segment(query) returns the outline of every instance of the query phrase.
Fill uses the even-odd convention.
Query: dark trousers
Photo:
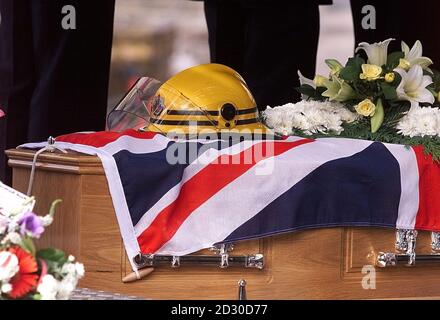
[[[5,150],[26,142],[43,141],[49,137],[72,132],[91,130],[103,130],[105,126],[114,11],[114,0],[0,0],[0,11],[2,18],[0,26],[0,106],[6,113],[6,117],[0,119],[0,179],[10,182],[10,173],[6,167]],[[66,5],[72,5],[76,10],[76,30],[63,30],[61,22],[64,16],[61,9]]]
[[[315,71],[316,57],[319,35],[319,8],[315,1],[306,0],[300,1],[234,0],[236,1],[209,0],[205,2],[205,12],[208,26],[211,61],[227,65],[233,68],[243,76],[255,98],[260,111],[268,106],[275,106],[298,100],[299,96],[295,89],[299,84],[297,72],[299,69],[305,76],[312,77]]]
[[[440,1],[436,0],[420,0],[416,1],[396,0],[351,0],[355,33],[356,43],[363,42],[373,43],[390,38],[397,39],[390,46],[390,50],[401,50],[401,40],[405,41],[411,48],[417,39],[423,43],[423,55],[431,58],[435,63],[440,64],[440,43],[437,39],[437,36],[440,32],[440,21],[439,17],[440,7]],[[376,11],[376,29],[362,29],[362,19],[366,15],[362,14],[362,8],[366,5],[371,5],[375,7]]]

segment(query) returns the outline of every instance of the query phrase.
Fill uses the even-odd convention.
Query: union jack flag
[[[225,144],[221,141],[205,140],[172,140],[160,134],[129,130],[121,133],[110,132],[78,133],[61,136],[56,139],[56,147],[99,156],[103,165],[127,253],[132,258],[141,252],[179,256],[195,252],[218,243],[232,242],[306,229],[343,226],[384,227],[433,231],[440,231],[440,166],[424,153],[422,147],[408,147],[369,141],[337,138],[309,139],[290,137],[284,140],[248,140]],[[178,150],[185,150],[185,161],[174,161]],[[44,147],[46,143],[31,143],[21,147],[35,148]],[[195,156],[189,156],[188,150],[195,150]]]

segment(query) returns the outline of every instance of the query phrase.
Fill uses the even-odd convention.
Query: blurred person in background
[[[240,73],[247,82],[261,111],[268,105],[273,106],[299,100],[299,95],[294,88],[299,85],[297,72],[299,68],[306,77],[311,78],[315,72],[315,63],[319,37],[319,5],[333,3],[325,0],[274,1],[264,0],[255,1],[251,0],[204,0],[206,18],[208,27],[211,61],[228,65]],[[440,61],[440,42],[435,40],[434,35],[440,32],[440,23],[436,23],[440,9],[440,1],[432,0],[421,0],[418,5],[408,5],[413,2],[398,0],[351,0],[356,45],[360,42],[374,43],[395,37],[397,41],[391,43],[390,50],[399,50],[403,39],[411,48],[417,39],[423,43],[423,55],[429,57],[434,61]],[[365,29],[362,25],[362,21],[370,11],[363,10],[365,6],[374,6],[376,14],[376,29]]]
[[[301,96],[294,88],[299,86],[298,69],[307,77],[314,77],[320,29],[319,10],[319,4],[331,4],[332,0],[297,0],[293,1],[281,0],[238,0],[234,1],[222,0],[204,0],[206,18],[208,27],[211,62],[219,63],[227,65],[234,69],[243,76],[255,98],[259,109],[264,110],[268,105],[275,106],[298,100]]]
[[[112,41],[114,10],[114,0],[0,0],[0,109],[5,110],[6,116],[0,120],[0,180],[10,183],[10,172],[7,168],[4,150],[26,142],[43,141],[51,136],[80,131],[103,130],[105,126],[109,73]],[[75,29],[63,29],[62,21],[69,12],[64,10],[66,5],[74,7]]]

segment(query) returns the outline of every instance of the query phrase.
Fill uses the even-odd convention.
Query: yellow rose
[[[376,107],[374,103],[369,99],[365,99],[357,105],[355,107],[356,112],[361,115],[366,117],[370,116],[370,117],[374,116],[375,110],[376,112]]]
[[[385,76],[385,81],[389,83],[391,83],[395,80],[395,76],[394,72],[389,72],[391,73],[387,73]]]
[[[329,79],[323,76],[318,74],[319,75],[316,75],[313,81],[316,86],[319,87],[326,87],[325,84]]]
[[[382,68],[376,65],[368,64],[364,64],[363,63],[362,68],[363,73],[360,74],[360,79],[369,81],[373,81],[379,79],[382,73]]]
[[[400,62],[398,67],[407,71],[408,70],[410,69],[411,65],[409,61],[405,59],[400,59]]]

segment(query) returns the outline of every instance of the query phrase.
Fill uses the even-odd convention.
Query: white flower
[[[424,102],[432,104],[434,103],[435,99],[433,95],[426,87],[432,84],[432,78],[429,76],[424,76],[423,73],[422,67],[418,65],[413,65],[407,73],[405,70],[398,68],[394,70],[401,75],[402,79],[399,85],[396,90],[399,100],[406,100],[411,102],[411,110],[413,110],[419,106],[419,103]]]
[[[309,79],[302,75],[301,71],[299,70],[298,69],[298,74],[301,86],[302,85],[309,85],[314,88],[316,89],[316,87],[315,82],[311,79]]]
[[[307,77],[303,76],[300,70],[298,70],[298,74],[301,87],[303,85],[308,85],[315,89],[316,89],[316,85],[314,81],[314,80],[306,78]],[[303,100],[305,100],[309,97],[303,94],[302,93],[301,98]]]
[[[294,129],[301,130],[304,134],[309,135],[316,133],[322,133],[333,132],[339,135],[343,130],[342,126],[343,122],[354,122],[359,116],[345,108],[342,104],[335,102],[302,101],[295,104],[290,103],[285,105],[273,108],[269,108],[263,113],[266,123],[269,127],[273,128],[275,132],[286,135],[292,134]]]
[[[335,108],[335,110],[333,112],[339,116],[343,122],[351,123],[359,119],[359,115],[355,113],[352,112],[344,107]]]
[[[292,130],[293,128],[291,124],[294,120],[293,120],[289,117],[284,117],[278,127],[279,133],[285,136],[292,134]]]
[[[72,263],[65,263],[62,267],[61,272],[62,274],[69,275],[75,275],[76,269],[75,270],[75,265]]]
[[[321,75],[317,74],[313,80],[314,84],[318,87],[325,87],[325,85],[326,81],[330,81],[329,80],[328,78]]]
[[[428,69],[429,66],[433,64],[433,61],[429,58],[427,57],[423,57],[423,50],[421,42],[418,39],[410,50],[410,48],[403,40],[401,46],[402,46],[402,50],[405,54],[404,59],[409,62],[410,66],[419,65],[424,69]]]
[[[0,235],[3,234],[7,231],[8,227],[8,225],[10,221],[7,217],[1,214],[0,215]]]
[[[38,285],[37,290],[40,294],[42,300],[56,300],[58,290],[59,282],[52,275],[48,274],[46,274],[43,278],[40,284]]]
[[[51,215],[47,215],[43,217],[39,217],[43,226],[43,227],[47,227],[51,225],[53,222],[53,217]]]
[[[360,50],[364,50],[368,57],[368,63],[381,67],[387,63],[388,49],[389,43],[395,39],[390,38],[382,42],[370,44],[365,42],[360,43],[356,50],[357,53]]]
[[[76,264],[75,262],[75,267],[76,273],[78,278],[82,278],[83,277],[85,273],[85,269],[83,264],[77,262]]]
[[[69,255],[68,257],[68,261],[71,262],[75,261],[75,257],[73,255]]]
[[[20,234],[16,232],[11,232],[7,234],[2,241],[3,246],[4,245],[9,243],[14,244],[21,244],[22,241],[21,238]]]
[[[65,300],[69,299],[72,293],[75,288],[77,283],[76,279],[73,279],[69,277],[67,277],[58,283],[58,287],[57,298],[61,300]]]
[[[437,108],[426,107],[422,108],[418,108],[404,116],[399,122],[396,128],[399,134],[406,136],[412,137],[421,136],[440,136],[440,110]]]
[[[14,218],[15,219],[10,220],[8,227],[8,231],[9,233],[17,231],[19,228],[18,220]]]
[[[332,77],[332,81],[326,81],[326,86],[327,90],[322,93],[322,97],[328,97],[330,101],[345,102],[356,98],[357,95],[352,86],[345,81],[336,77]]]
[[[83,277],[84,273],[85,273],[84,266],[83,264],[77,262],[75,263],[66,263],[62,266],[61,271],[62,274],[66,275],[66,277],[73,277],[78,279],[82,277]]]
[[[0,281],[9,281],[19,270],[19,262],[17,256],[8,251],[1,251],[0,254]]]
[[[267,107],[267,108],[262,115],[267,125],[272,128],[278,127],[281,125],[282,121],[282,114],[283,113],[279,112],[278,108]]]
[[[0,293],[5,293],[5,294],[9,293],[12,289],[12,285],[8,283],[5,283],[1,285],[0,289]]]
[[[330,76],[334,76],[338,77],[340,73],[340,72],[343,68],[343,66],[338,60],[332,59],[326,59],[325,62],[330,69]]]

